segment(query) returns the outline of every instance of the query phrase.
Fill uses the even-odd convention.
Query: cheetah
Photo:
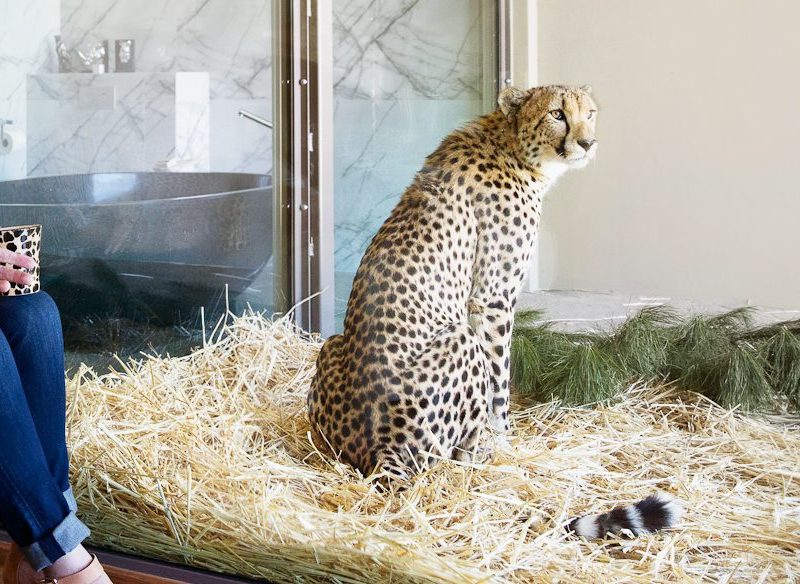
[[[367,476],[374,471],[388,481],[403,481],[437,458],[471,460],[477,454],[482,432],[503,433],[509,431],[510,349],[514,310],[534,245],[543,195],[567,169],[584,167],[596,154],[595,125],[597,108],[589,89],[554,85],[525,89],[506,87],[498,97],[499,108],[447,136],[429,157],[367,248],[356,275],[349,300],[342,334],[331,336],[321,349],[307,402],[314,444],[322,451],[335,454]],[[568,526],[577,534],[592,537],[626,528],[636,533],[673,525],[679,514],[677,503],[659,495],[602,515],[578,518]]]

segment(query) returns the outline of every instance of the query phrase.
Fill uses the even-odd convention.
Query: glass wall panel
[[[426,157],[450,131],[491,108],[496,87],[495,42],[495,3],[481,0],[334,0],[335,235],[337,327],[341,327],[353,277],[365,248]]]
[[[273,228],[271,178],[273,139],[271,128],[237,115],[243,109],[268,119],[272,110],[272,2],[268,0],[139,0],[133,3],[109,0],[0,0],[0,120],[13,145],[0,152],[0,226],[43,223],[42,285],[59,303],[65,327],[69,365],[80,360],[102,364],[111,351],[129,355],[148,348],[180,354],[199,339],[199,307],[206,307],[206,321],[212,321],[224,307],[226,286],[232,310],[239,311],[248,303],[268,311],[272,305],[272,254]]]

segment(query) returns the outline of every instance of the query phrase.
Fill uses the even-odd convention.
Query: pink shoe
[[[106,574],[97,557],[92,554],[92,562],[85,568],[79,572],[63,578],[45,578],[39,581],[42,584],[112,584],[112,582]]]

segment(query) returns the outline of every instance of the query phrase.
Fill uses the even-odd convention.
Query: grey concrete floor
[[[622,323],[630,316],[647,306],[667,305],[673,308],[681,315],[702,314],[713,314],[740,307],[736,305],[728,306],[685,299],[664,297],[646,297],[616,293],[576,290],[548,290],[542,291],[521,293],[517,310],[530,309],[544,310],[544,321],[552,323],[556,328],[567,331],[607,331]],[[756,307],[754,316],[757,324],[764,324],[800,318],[800,310],[791,310],[767,307]]]

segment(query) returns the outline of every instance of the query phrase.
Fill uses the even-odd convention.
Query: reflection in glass
[[[455,128],[487,110],[494,95],[487,96],[487,87],[494,91],[491,81],[495,74],[492,37],[494,22],[494,3],[477,0],[424,0],[413,2],[370,2],[366,0],[335,0],[334,6],[335,243],[337,326],[340,330],[353,278],[364,250],[428,154],[435,149],[441,139]]]
[[[234,10],[228,0],[211,0],[201,3],[146,0],[134,3],[109,0],[0,0],[0,117],[15,120],[14,129],[20,147],[0,158],[0,224],[43,223],[42,286],[55,298],[63,314],[70,367],[81,361],[101,366],[110,362],[110,354],[134,355],[143,349],[182,354],[201,338],[200,307],[205,309],[205,324],[212,325],[229,301],[231,310],[272,309],[272,131],[237,117],[240,108],[270,118],[272,98],[272,60],[271,1],[263,0],[236,1]],[[60,72],[59,57],[67,48],[108,46],[104,62],[114,64],[135,58],[135,70],[80,72]]]

